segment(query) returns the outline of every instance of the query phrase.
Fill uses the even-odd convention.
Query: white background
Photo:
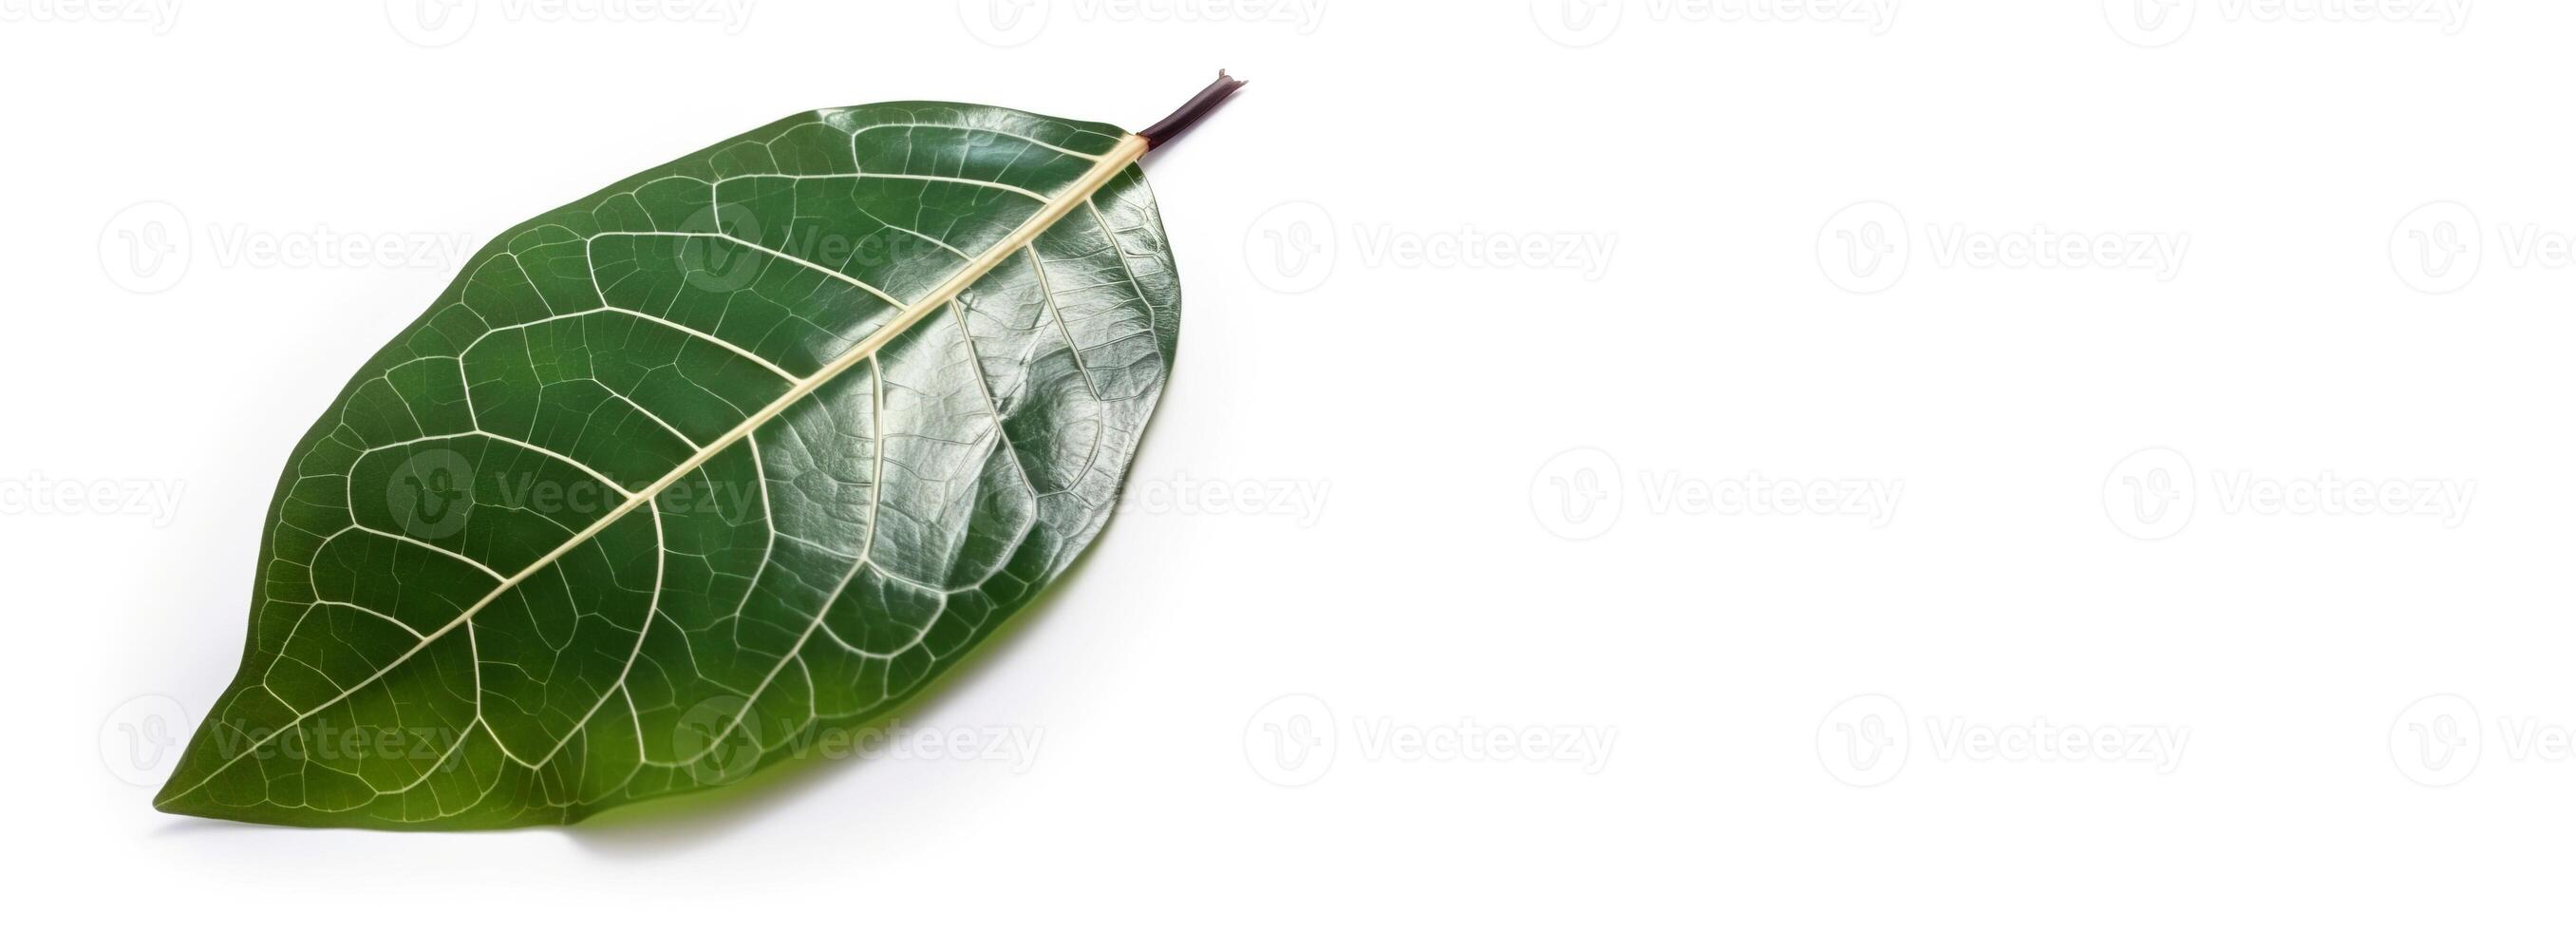
[[[753,1],[744,20],[680,8],[462,0],[442,29],[407,1],[177,4],[174,14],[0,0],[7,335],[0,338],[0,525],[13,875],[21,900],[157,925],[719,922],[728,927],[1052,924],[1081,916],[1188,926],[1698,920],[1744,925],[2268,923],[2473,926],[2563,913],[2576,809],[2576,625],[2570,625],[2571,162],[2568,3],[2479,1],[2463,21],[2386,21],[2408,3],[1903,2],[1837,19],[1785,1],[1262,5],[1028,0],[1010,29],[980,0],[897,5]],[[236,665],[260,520],[287,450],[359,362],[421,309],[487,235],[622,176],[801,108],[947,98],[1141,127],[1226,67],[1255,83],[1219,116],[1148,162],[1187,288],[1182,358],[1133,477],[1140,497],[1042,607],[905,725],[1038,739],[1027,759],[847,759],[568,829],[437,836],[265,829],[153,812],[153,737],[184,734]],[[1498,755],[1484,740],[1533,728],[1608,742]],[[1812,483],[1891,494],[1817,510]],[[66,503],[96,482],[165,496]],[[2378,489],[2465,493],[2390,509]],[[2066,725],[2122,737],[2109,748],[2061,742]],[[2093,245],[2178,245],[2136,258]]]

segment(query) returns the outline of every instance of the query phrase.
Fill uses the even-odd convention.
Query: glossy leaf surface
[[[1170,255],[1136,159],[1144,140],[1115,128],[980,106],[910,103],[851,107],[791,117],[649,171],[515,227],[477,254],[434,306],[365,365],[292,453],[263,540],[244,661],[155,803],[167,811],[263,823],[471,829],[571,821],[611,806],[730,781],[808,749],[818,729],[864,723],[934,680],[1055,578],[1103,527],[1175,350],[1179,298]]]

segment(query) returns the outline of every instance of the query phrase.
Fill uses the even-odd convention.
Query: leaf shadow
[[[247,834],[278,831],[279,826],[213,818],[174,816],[150,832],[154,837],[182,838],[192,835],[210,835]]]

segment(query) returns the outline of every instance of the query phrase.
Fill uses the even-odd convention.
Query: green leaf
[[[1150,140],[1112,127],[984,106],[895,102],[798,114],[648,171],[513,228],[478,253],[430,309],[365,364],[292,453],[267,521],[243,663],[155,802],[163,811],[277,824],[444,829],[563,823],[639,799],[722,784],[815,748],[818,733],[865,724],[936,679],[1057,577],[1103,526],[1174,357],[1179,305],[1172,258],[1136,159]]]

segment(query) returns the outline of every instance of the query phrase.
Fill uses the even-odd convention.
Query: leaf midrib
[[[715,456],[851,368],[874,357],[880,349],[949,302],[1042,234],[1137,160],[1148,147],[1145,138],[1129,133],[1096,159],[1095,164],[1005,237],[920,299],[903,306],[900,313],[812,375],[792,383],[787,391],[705,446],[660,479],[644,487],[555,548],[508,577],[449,622],[432,631],[371,674],[327,700],[319,702],[218,765],[190,787],[163,797],[170,801],[192,794],[237,763],[300,725],[303,720],[337,704],[396,669],[443,636],[468,623],[481,610],[522,581],[561,558],[704,465]]]

